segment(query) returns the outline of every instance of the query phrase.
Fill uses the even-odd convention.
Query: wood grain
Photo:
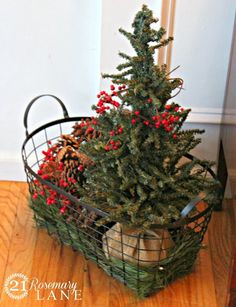
[[[1,185],[0,202],[0,215],[1,219],[0,228],[0,281],[1,285],[3,284],[6,268],[6,264],[8,260],[10,246],[15,222],[18,202],[19,196],[19,187],[11,183]]]
[[[232,267],[233,254],[235,241],[235,228],[234,209],[233,202],[225,199],[223,206],[223,211],[213,212],[212,219],[208,230],[210,242],[210,249],[212,261],[213,273],[215,282],[216,296],[219,307],[223,306],[227,306],[229,292],[230,282],[230,278]]]
[[[236,244],[235,240],[236,232],[236,226],[234,222],[234,228],[232,233],[233,241],[233,248],[232,267],[232,274],[231,274],[229,283],[230,291],[228,299],[229,303],[228,307],[235,307],[236,305]],[[236,221],[236,200],[234,200],[232,205],[234,210],[234,221]]]
[[[227,302],[230,267],[233,244],[232,232],[234,221],[230,206],[230,202],[226,203],[224,211],[214,213],[208,233],[204,240],[208,248],[201,250],[193,272],[187,276],[178,280],[165,289],[148,298],[141,300],[134,296],[132,291],[114,279],[108,276],[92,262],[87,260],[79,253],[73,252],[70,247],[62,246],[53,238],[49,237],[45,230],[38,230],[34,225],[31,211],[28,207],[28,195],[26,183],[8,182],[0,182],[0,298],[0,306],[31,306],[35,307],[42,306],[121,307],[150,307],[154,306],[169,307],[225,307]],[[41,283],[58,282],[75,282],[82,295],[82,300],[74,301],[73,297],[60,299],[59,294],[55,290],[57,300],[47,299],[50,293],[49,289],[41,289],[38,299],[34,290],[29,291],[29,295],[21,300],[12,300],[3,290],[4,282],[9,275],[18,272],[25,274],[30,280],[34,279]]]
[[[12,206],[15,203],[15,206],[11,207],[16,209],[16,217],[14,221],[12,232],[11,239],[8,251],[8,257],[7,262],[5,266],[5,276],[20,272],[28,276],[31,274],[31,269],[33,261],[33,256],[36,239],[36,229],[34,225],[32,217],[32,213],[29,209],[27,203],[27,185],[11,184],[10,190],[12,195],[15,197],[11,197]],[[3,292],[1,297],[7,306],[21,306],[21,301],[15,301],[10,298]],[[5,208],[5,213],[8,213],[9,208]]]

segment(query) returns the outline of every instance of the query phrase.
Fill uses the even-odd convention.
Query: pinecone
[[[65,160],[63,170],[61,174],[62,179],[64,179],[67,183],[68,179],[68,178],[72,178],[77,179],[78,175],[79,175],[78,170],[78,168],[80,164],[79,160],[67,159],[69,160]]]
[[[51,154],[51,158],[54,160],[45,160],[40,169],[41,173],[55,184],[61,186],[64,182],[68,185],[65,186],[67,192],[75,196],[78,196],[78,192],[74,186],[75,182],[82,186],[85,179],[83,173],[80,169],[81,165],[85,167],[91,167],[94,163],[87,155],[79,151],[80,145],[83,141],[87,141],[94,138],[96,138],[100,135],[90,126],[88,120],[86,125],[77,123],[74,125],[72,135],[62,134],[56,144],[52,147]],[[68,207],[68,222],[73,220],[78,227],[87,227],[92,225],[97,216],[94,212],[91,212],[75,203],[71,203]],[[74,180],[68,180],[69,178]]]
[[[61,172],[61,178],[65,180],[67,183],[68,179],[68,178],[72,178],[77,179],[78,175],[78,168],[80,164],[80,160],[77,152],[73,147],[69,146],[65,146],[60,149],[57,154],[57,160],[60,164],[61,161],[63,164],[63,169]]]
[[[83,141],[85,141],[90,140],[96,138],[100,136],[100,133],[94,129],[92,128],[91,130],[91,127],[85,126],[77,122],[73,127],[72,135],[76,138],[80,145]],[[89,121],[86,122],[89,123]]]
[[[79,149],[80,143],[77,139],[70,135],[63,135],[65,134],[61,135],[59,140],[58,143],[60,148],[60,146],[63,147],[70,146],[75,149]]]
[[[87,128],[83,126],[79,123],[77,121],[73,127],[72,126],[73,130],[71,134],[76,138],[80,138],[78,137],[84,136],[86,129]]]
[[[90,166],[94,165],[94,162],[85,154],[81,152],[77,152],[77,155],[80,160],[81,163],[85,166]]]

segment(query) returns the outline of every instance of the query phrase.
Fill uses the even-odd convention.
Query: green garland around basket
[[[195,233],[193,229],[189,228],[185,232],[184,239],[180,237],[179,240],[175,241],[175,245],[170,252],[168,258],[159,261],[157,265],[153,266],[143,267],[115,258],[107,259],[101,247],[102,243],[102,233],[98,235],[100,229],[94,224],[88,229],[81,228],[72,221],[68,223],[64,214],[62,216],[56,206],[47,206],[43,197],[40,197],[36,200],[32,200],[31,206],[34,211],[34,215],[38,226],[47,229],[50,235],[56,236],[61,243],[67,245],[71,246],[74,250],[82,252],[87,258],[94,261],[109,275],[114,277],[136,292],[137,296],[141,298],[148,296],[158,290],[166,287],[172,281],[187,274],[191,271],[201,245],[201,233]]]

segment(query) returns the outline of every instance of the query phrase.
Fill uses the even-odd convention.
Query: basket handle
[[[69,118],[68,112],[63,102],[57,97],[53,95],[49,94],[44,94],[36,97],[31,100],[26,109],[24,115],[24,120],[23,118],[25,130],[26,130],[26,136],[27,138],[29,134],[28,131],[28,116],[30,109],[35,102],[37,100],[43,97],[51,97],[55,99],[60,105],[62,109],[64,118]]]
[[[191,200],[190,201],[184,208],[181,212],[181,217],[184,218],[186,217],[197,204],[206,197],[206,193],[204,192],[200,192],[198,195],[198,196]]]

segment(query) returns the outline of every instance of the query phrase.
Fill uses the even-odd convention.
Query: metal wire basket
[[[49,234],[57,237],[62,244],[70,245],[73,250],[82,252],[87,259],[91,259],[109,275],[117,279],[135,291],[139,297],[145,297],[156,291],[165,287],[174,280],[190,272],[194,264],[210,219],[213,207],[203,200],[206,195],[202,193],[198,195],[182,210],[180,219],[171,224],[156,225],[148,232],[126,229],[116,221],[98,227],[95,220],[107,216],[107,213],[83,203],[76,197],[38,175],[37,171],[43,159],[42,150],[48,146],[48,142],[52,142],[58,139],[60,135],[70,133],[72,124],[81,121],[81,117],[69,117],[66,107],[60,99],[51,95],[42,95],[33,99],[26,109],[24,117],[24,124],[26,131],[26,138],[22,147],[22,156],[31,198],[30,204],[33,210],[36,223],[39,227],[46,228]],[[63,112],[64,118],[53,121],[41,126],[32,132],[28,133],[28,115],[31,107],[35,101],[45,96],[53,97],[60,105]],[[56,195],[56,203],[48,206],[45,201],[50,190]],[[65,198],[70,201],[67,214],[61,214],[60,209]],[[40,182],[44,192],[36,200],[33,196]],[[206,174],[215,178],[215,174],[210,168],[206,168]],[[193,156],[189,154],[185,158],[192,160]]]

